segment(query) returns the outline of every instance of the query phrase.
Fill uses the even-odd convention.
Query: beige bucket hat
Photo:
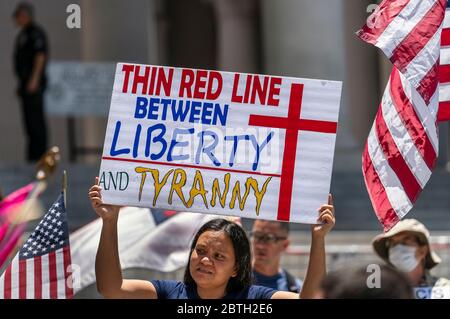
[[[400,233],[405,232],[411,233],[418,237],[419,241],[422,245],[427,245],[429,249],[427,250],[429,251],[426,257],[425,267],[429,270],[441,262],[441,259],[432,249],[429,242],[430,234],[426,227],[421,223],[415,219],[405,219],[400,221],[392,228],[387,232],[379,235],[374,238],[372,242],[373,247],[376,253],[383,259],[388,262],[388,252],[387,241],[392,237]]]

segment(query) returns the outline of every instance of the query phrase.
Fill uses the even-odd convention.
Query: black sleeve
[[[42,30],[38,29],[37,29],[33,32],[32,39],[32,47],[35,54],[38,53],[42,53],[47,54],[48,52],[48,47],[47,38],[45,34]]]

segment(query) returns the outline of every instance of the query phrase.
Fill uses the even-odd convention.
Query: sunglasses
[[[254,232],[250,232],[250,238],[256,242],[267,243],[275,243],[281,240],[283,240],[287,239],[287,237],[279,236],[274,235],[276,234],[266,233]]]

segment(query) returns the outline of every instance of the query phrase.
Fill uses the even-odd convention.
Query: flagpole
[[[64,201],[64,205],[67,209],[66,195],[67,191],[67,171],[65,170],[63,171],[62,182],[62,190]]]

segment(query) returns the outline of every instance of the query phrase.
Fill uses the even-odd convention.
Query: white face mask
[[[402,244],[398,244],[389,249],[389,260],[395,267],[401,271],[406,272],[410,272],[415,269],[419,262],[416,258],[416,251],[417,247],[404,245]]]

